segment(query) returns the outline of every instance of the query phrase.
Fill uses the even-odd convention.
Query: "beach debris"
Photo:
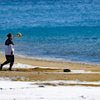
[[[67,72],[71,72],[71,70],[69,69],[65,69],[62,71]]]
[[[44,86],[42,85],[38,86],[44,88]]]
[[[36,67],[33,69],[38,69],[40,67]]]

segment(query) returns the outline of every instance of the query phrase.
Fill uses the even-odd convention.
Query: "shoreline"
[[[100,67],[100,63],[84,62],[85,61],[72,61],[69,59],[70,60],[65,60],[64,58],[50,57],[34,57],[25,55],[21,55],[16,53],[14,54],[15,58],[29,59],[32,60],[36,61],[34,60],[38,61],[42,61],[53,62],[65,63],[69,63],[80,64],[93,65],[99,65]],[[6,55],[4,53],[0,53],[0,56],[4,57]]]
[[[99,73],[100,67],[100,65],[94,64],[81,63],[67,62],[56,61],[42,60],[35,59],[25,58],[19,57],[15,57],[15,61],[14,64],[21,63],[21,64],[25,64],[33,66],[37,66],[40,67],[38,66],[43,67],[52,67],[63,68],[61,69],[66,68],[68,68],[72,70],[81,70],[90,71],[91,69],[94,70],[92,69],[96,70],[97,69]],[[5,55],[1,55],[0,53],[0,64],[4,62],[6,60]]]

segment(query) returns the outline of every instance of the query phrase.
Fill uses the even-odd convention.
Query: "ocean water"
[[[0,0],[0,53],[4,55],[4,43],[7,38],[7,36],[6,36],[9,32],[13,34],[13,41],[15,45],[15,55],[17,56],[31,58],[35,59],[52,60],[58,61],[73,62],[92,63],[96,64],[100,64],[100,1],[98,0],[8,0]],[[22,36],[21,38],[17,38],[15,34],[19,32],[23,35]]]

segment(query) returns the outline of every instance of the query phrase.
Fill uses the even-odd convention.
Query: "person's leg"
[[[7,54],[5,57],[6,57],[6,61],[2,64],[1,63],[0,70],[2,70],[2,67],[7,64],[9,63]]]
[[[12,67],[14,63],[14,54],[13,56],[12,54],[11,59],[9,70],[11,70]]]
[[[2,64],[1,65],[2,67],[10,62],[8,61],[6,61]]]
[[[9,69],[10,71],[12,67],[14,62],[11,62],[10,65]]]

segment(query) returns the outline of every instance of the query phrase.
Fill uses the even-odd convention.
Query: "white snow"
[[[37,66],[33,66],[25,64],[17,63],[18,64],[14,64],[13,67],[14,68],[38,68],[36,67],[43,68],[52,68],[52,67],[45,67]],[[9,65],[4,65],[6,66],[2,66],[5,68],[9,68]],[[53,69],[54,68],[56,67],[53,67]],[[57,69],[58,69],[58,68],[57,67]]]
[[[95,72],[82,70],[71,70],[71,73],[100,73],[100,72]]]
[[[0,84],[0,100],[100,100],[100,87],[94,87],[78,86],[48,86],[40,87],[37,85],[33,85],[33,82],[21,82],[1,81]]]
[[[53,81],[38,81],[34,83],[47,83],[56,84],[60,83],[69,84],[78,84],[76,85],[81,84],[87,84],[100,85],[100,81],[94,82],[90,82],[84,81],[82,82],[78,80],[75,81],[71,80],[66,81],[62,80],[57,80]]]

